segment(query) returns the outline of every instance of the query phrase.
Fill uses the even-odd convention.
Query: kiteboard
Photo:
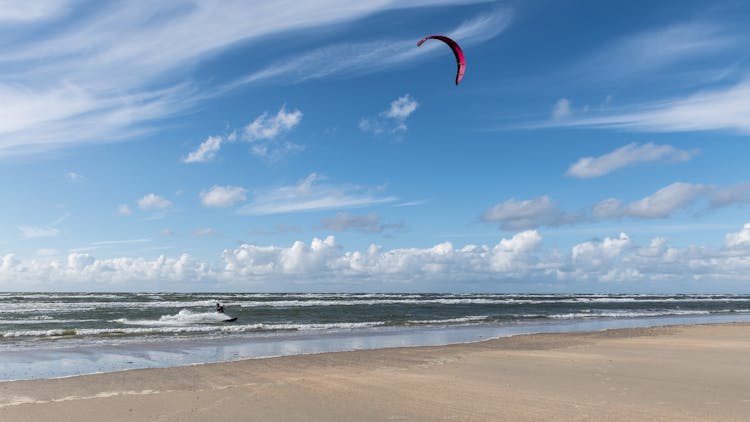
[[[227,319],[226,319],[221,322],[232,322],[237,320],[237,317],[232,317]]]

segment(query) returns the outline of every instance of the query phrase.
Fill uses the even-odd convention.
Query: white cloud
[[[665,218],[678,211],[684,209],[711,192],[711,188],[705,185],[684,183],[673,183],[644,198],[626,205],[622,204],[619,200],[612,198],[602,201],[593,207],[593,216],[597,219],[605,219],[625,217],[653,219],[658,218]]]
[[[351,185],[334,185],[319,183],[323,177],[313,172],[295,185],[285,186],[271,190],[257,192],[253,201],[241,207],[238,212],[245,215],[264,215],[348,208],[361,207],[391,202],[397,198],[386,196],[380,196],[377,189]]]
[[[483,213],[481,217],[482,221],[490,223],[498,223],[503,230],[521,230],[545,226],[552,227],[564,225],[624,218],[643,219],[657,219],[666,218],[676,213],[692,208],[697,212],[704,212],[750,201],[750,183],[743,183],[726,188],[719,188],[708,185],[677,182],[669,185],[641,199],[626,203],[616,198],[605,199],[591,206],[590,212],[568,212],[561,210],[555,202],[547,195],[527,200],[510,199],[494,206]]]
[[[408,94],[406,94],[392,101],[388,109],[380,113],[378,117],[361,119],[359,123],[359,127],[362,131],[371,132],[376,134],[385,133],[397,133],[407,131],[406,121],[411,114],[418,108],[419,103]]]
[[[172,203],[168,200],[152,193],[149,193],[142,198],[137,201],[138,205],[141,209],[148,210],[164,210],[171,207]]]
[[[221,136],[209,136],[196,150],[190,153],[181,160],[185,163],[208,162],[213,160],[220,149],[223,139]]]
[[[711,198],[711,205],[716,208],[736,204],[750,202],[750,181],[725,188],[715,190]]]
[[[364,74],[378,71],[414,61],[432,58],[439,54],[450,54],[444,45],[437,43],[426,44],[419,48],[415,45],[418,37],[404,39],[390,39],[329,45],[272,63],[265,67],[250,74],[233,84],[236,85],[259,82],[267,79],[284,78],[299,81],[327,77],[334,75]],[[512,17],[510,9],[499,9],[484,13],[475,18],[464,22],[451,30],[443,31],[449,36],[459,41],[464,47],[491,39],[503,32],[510,24]],[[337,60],[330,60],[333,56]]]
[[[570,101],[566,98],[560,98],[555,104],[553,108],[552,115],[553,120],[563,120],[569,118],[572,114],[571,105]]]
[[[606,237],[600,241],[589,241],[574,245],[571,251],[571,258],[575,264],[591,267],[599,267],[616,258],[621,255],[624,251],[633,246],[632,242],[628,235],[624,233],[620,233],[619,237],[615,238]]]
[[[563,224],[569,224],[579,220],[580,216],[574,214],[562,212],[549,196],[545,195],[533,199],[523,200],[510,199],[494,206],[483,213],[481,217],[483,221],[488,222],[500,223],[500,227],[505,230],[519,230],[539,227],[542,226],[555,226]]]
[[[597,219],[602,219],[626,217],[651,219],[668,217],[678,211],[683,210],[705,196],[710,195],[712,188],[706,185],[683,183],[673,183],[644,198],[625,205],[616,199],[607,199],[593,206],[593,216]]]
[[[65,178],[72,182],[76,182],[81,181],[85,178],[81,175],[82,174],[72,171],[65,173]]]
[[[122,140],[154,130],[153,123],[157,120],[178,115],[217,93],[215,88],[189,78],[194,74],[183,70],[209,57],[237,46],[240,41],[247,42],[289,30],[304,31],[357,20],[368,15],[405,6],[401,3],[366,0],[355,2],[340,0],[298,1],[291,7],[284,3],[270,3],[261,7],[248,7],[247,2],[210,0],[190,3],[168,0],[148,5],[137,2],[113,2],[92,9],[82,2],[44,2],[19,2],[0,9],[0,21],[13,23],[17,37],[0,47],[0,55],[4,64],[0,69],[0,103],[15,106],[0,108],[0,156],[39,153],[71,145]],[[37,31],[38,21],[58,16],[66,17],[55,22],[54,31]],[[437,0],[417,3],[414,7],[452,3]]]
[[[192,234],[195,236],[202,237],[222,237],[223,235],[215,230],[211,228],[199,228],[194,230],[193,230]]]
[[[742,248],[746,248],[750,247],[750,223],[747,223],[739,232],[733,233],[728,233],[725,237],[725,244],[727,248],[731,249]]]
[[[49,19],[60,14],[69,8],[72,2],[67,0],[39,0],[31,2],[2,0],[0,3],[0,22],[29,22]]]
[[[683,61],[700,57],[714,56],[733,45],[740,44],[739,39],[716,25],[702,22],[693,22],[686,24],[676,24],[657,29],[643,31],[623,38],[606,46],[600,51],[589,57],[581,64],[578,74],[585,72],[599,78],[610,78],[621,79],[630,75],[647,72],[677,64]]]
[[[327,229],[339,232],[351,230],[367,233],[382,233],[387,230],[397,230],[403,228],[403,223],[383,224],[380,221],[380,216],[376,213],[372,213],[364,215],[357,215],[346,213],[338,213],[333,217],[323,220],[322,226]]]
[[[750,134],[750,81],[746,80],[733,86],[699,92],[684,98],[677,98],[645,104],[636,104],[614,111],[556,122],[550,122],[547,126],[573,126],[624,129],[649,132],[683,132],[721,130]]]
[[[385,111],[385,116],[391,118],[399,120],[404,120],[408,118],[417,108],[419,104],[408,94],[407,94],[391,102],[389,110]]]
[[[60,230],[56,228],[52,227],[38,227],[32,226],[22,225],[18,227],[20,234],[23,239],[30,239],[46,237],[52,237],[56,236],[60,234]]]
[[[739,231],[725,235],[725,248],[698,246],[674,247],[664,237],[655,237],[641,246],[626,234],[578,243],[566,253],[544,249],[539,233],[533,230],[520,232],[493,245],[466,245],[460,248],[447,241],[430,247],[385,249],[374,244],[362,250],[347,250],[331,236],[309,242],[296,241],[287,246],[261,245],[246,243],[220,253],[220,261],[211,263],[195,259],[186,254],[169,257],[163,255],[156,258],[120,257],[103,259],[78,250],[60,258],[51,254],[39,258],[23,259],[12,253],[0,257],[0,290],[68,288],[88,289],[92,287],[154,289],[169,283],[170,288],[270,288],[295,290],[302,281],[312,288],[325,291],[333,286],[366,282],[369,289],[388,290],[395,285],[429,287],[482,282],[490,289],[502,288],[504,283],[521,281],[530,288],[542,286],[553,289],[581,287],[592,281],[605,291],[613,286],[628,289],[650,286],[642,283],[659,282],[663,289],[679,291],[696,288],[709,290],[750,281],[750,222]]]
[[[664,218],[676,211],[684,208],[709,191],[708,186],[685,183],[674,183],[659,190],[653,194],[633,203],[629,204],[626,209],[627,215],[639,218]]]
[[[413,248],[385,250],[373,244],[364,251],[345,252],[330,235],[325,239],[313,239],[310,245],[297,241],[289,248],[243,244],[239,248],[224,251],[225,271],[244,276],[260,276],[292,274],[304,274],[312,278],[331,277],[409,280],[482,273],[486,278],[502,274],[513,276],[527,269],[534,268],[533,254],[541,239],[537,232],[520,232],[510,239],[504,239],[493,247],[469,245],[458,250],[449,242],[440,243],[430,248],[422,249]]]
[[[303,113],[297,109],[288,112],[283,105],[276,114],[272,116],[265,112],[259,116],[245,127],[243,133],[243,139],[252,144],[251,151],[254,155],[260,156],[273,161],[288,154],[300,151],[305,147],[285,140],[282,138],[302,121]]]
[[[236,186],[220,186],[216,185],[208,190],[201,191],[200,196],[202,204],[207,207],[220,208],[225,208],[230,207],[238,203],[246,200],[247,189]]]
[[[657,161],[670,162],[677,162],[688,161],[699,152],[695,150],[689,151],[679,149],[669,145],[658,145],[650,143],[640,145],[636,143],[630,143],[613,151],[598,157],[584,157],[580,159],[569,168],[566,174],[573,177],[584,178],[590,178],[599,177],[607,174],[619,169],[640,163]]]
[[[244,137],[251,142],[259,140],[269,140],[274,139],[283,134],[290,131],[299,124],[303,116],[302,112],[296,109],[289,112],[282,106],[275,116],[271,116],[266,112],[257,117],[254,121],[247,125],[244,130]]]
[[[120,245],[124,244],[145,243],[152,242],[152,238],[138,238],[136,239],[114,240],[108,240],[92,242],[91,245],[96,246],[103,246]]]
[[[132,214],[132,210],[129,205],[125,204],[119,204],[117,208],[117,214],[123,216],[127,216]]]

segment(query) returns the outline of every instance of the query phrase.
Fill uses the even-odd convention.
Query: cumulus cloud
[[[246,244],[224,252],[225,270],[243,275],[296,274],[303,273],[309,277],[338,276],[354,278],[393,277],[399,280],[418,279],[437,275],[479,273],[512,275],[536,265],[533,253],[541,239],[537,232],[521,232],[509,239],[504,239],[494,247],[470,245],[459,249],[446,242],[424,249],[413,248],[386,250],[373,244],[364,251],[345,252],[330,235],[325,239],[314,239],[309,245],[297,241],[290,248],[266,247]]]
[[[717,208],[737,204],[750,202],[750,181],[725,188],[715,190],[711,197],[711,206]]]
[[[725,244],[728,249],[745,248],[750,247],[750,223],[747,223],[739,232],[733,233],[728,233],[725,237]]]
[[[137,201],[139,207],[144,210],[164,210],[171,207],[172,203],[168,200],[157,195],[153,193],[149,193]]]
[[[207,190],[201,191],[200,196],[202,204],[207,207],[220,208],[225,208],[230,207],[238,203],[246,200],[247,189],[237,186],[220,186],[216,185]]]
[[[196,150],[190,153],[181,160],[185,163],[189,163],[208,162],[213,160],[220,149],[223,139],[221,136],[209,136]]]
[[[492,246],[469,245],[458,249],[448,241],[425,249],[411,248],[385,250],[379,246],[371,245],[363,251],[347,251],[331,236],[321,239],[315,238],[309,243],[295,241],[289,246],[268,246],[245,243],[236,248],[223,251],[220,262],[214,264],[198,261],[186,254],[173,258],[162,255],[155,259],[135,258],[120,258],[102,259],[85,252],[71,252],[65,259],[22,260],[11,254],[4,256],[0,262],[0,286],[9,286],[13,283],[28,282],[38,283],[42,281],[69,284],[92,282],[109,284],[126,283],[147,283],[169,281],[184,283],[199,281],[211,281],[217,283],[238,283],[273,282],[277,280],[294,280],[303,274],[305,279],[326,283],[367,280],[387,283],[391,281],[405,282],[417,280],[454,279],[464,277],[490,279],[501,277],[516,277],[540,267],[535,256],[541,237],[533,231],[519,233]]]
[[[302,112],[296,109],[289,112],[288,113],[283,105],[276,115],[272,116],[265,112],[259,116],[252,122],[245,127],[244,132],[245,138],[251,142],[261,140],[269,140],[274,139],[285,133],[290,131],[299,124],[303,116]]]
[[[651,143],[643,144],[631,143],[599,157],[582,157],[567,170],[566,175],[579,178],[592,178],[599,177],[620,169],[641,163],[658,161],[667,162],[679,162],[688,161],[699,152],[695,150],[689,151],[679,149],[669,145],[658,145]]]
[[[316,173],[312,173],[295,185],[285,186],[270,190],[256,192],[254,200],[240,208],[238,212],[244,215],[264,215],[347,208],[362,207],[391,202],[395,201],[397,198],[389,196],[381,196],[379,188],[370,188],[354,185],[336,185],[321,183],[324,178]]]
[[[502,230],[518,230],[542,227],[554,227],[564,225],[626,218],[639,219],[658,219],[667,218],[681,211],[692,210],[696,212],[707,212],[718,208],[750,202],[750,184],[743,183],[725,188],[720,188],[708,185],[677,182],[660,189],[650,195],[628,203],[616,198],[605,199],[591,206],[588,212],[568,212],[561,210],[555,202],[547,195],[525,200],[509,199],[490,208],[481,215],[481,221],[499,224]]]
[[[285,286],[294,290],[294,283],[303,282],[322,290],[341,283],[365,283],[372,288],[386,290],[395,282],[401,285],[437,286],[446,281],[454,283],[485,281],[500,289],[504,282],[521,280],[529,286],[551,283],[573,287],[585,282],[612,283],[622,286],[640,286],[642,282],[671,282],[669,288],[678,288],[683,283],[706,282],[712,289],[719,282],[750,281],[750,222],[736,232],[726,234],[724,247],[718,248],[696,245],[673,247],[665,237],[655,237],[640,244],[625,233],[575,244],[567,252],[544,249],[541,234],[534,230],[523,231],[490,245],[455,246],[452,242],[442,242],[426,248],[403,248],[387,249],[374,244],[362,250],[348,250],[333,237],[315,238],[308,242],[298,241],[282,246],[245,243],[221,252],[219,261],[209,263],[181,253],[172,258],[164,255],[154,258],[99,258],[85,251],[74,251],[63,257],[53,255],[24,259],[12,253],[0,257],[0,290],[40,289],[58,286],[108,287],[118,285],[152,289],[164,282],[173,282],[172,287],[201,285],[206,288],[261,286],[267,288]]]
[[[351,230],[367,233],[382,233],[388,230],[398,230],[403,228],[403,223],[383,224],[380,221],[380,216],[376,213],[372,213],[364,215],[358,215],[346,213],[339,213],[332,217],[322,221],[322,226],[327,229],[339,232]]]
[[[676,211],[682,209],[691,204],[698,198],[710,191],[710,188],[704,185],[685,183],[673,183],[642,199],[629,204],[625,209],[627,215],[639,218],[663,218],[667,217]]]
[[[628,235],[624,233],[620,233],[619,237],[615,238],[606,237],[600,241],[589,241],[574,245],[571,252],[571,258],[575,264],[595,267],[599,267],[621,255],[626,249],[634,245]]]
[[[276,160],[288,154],[300,151],[305,148],[302,145],[296,144],[285,139],[285,135],[295,128],[302,121],[303,113],[297,109],[287,111],[283,105],[275,115],[271,115],[266,112],[263,113],[250,123],[244,128],[242,138],[246,141],[251,143],[251,153],[258,156],[271,160]]]
[[[657,218],[665,218],[680,210],[684,209],[709,193],[713,190],[705,185],[685,183],[674,183],[659,190],[653,194],[628,204],[622,204],[619,200],[611,198],[594,205],[592,214],[597,219],[605,219],[626,217],[652,219]]]
[[[566,98],[560,98],[555,104],[552,111],[552,120],[562,120],[567,118],[571,116],[572,112],[570,100]]]
[[[407,131],[406,121],[410,115],[414,113],[420,104],[408,94],[391,101],[390,108],[382,112],[375,118],[364,118],[359,121],[359,128],[363,131],[377,134],[386,133],[391,133],[391,134],[403,132]]]
[[[581,216],[571,213],[566,213],[560,210],[557,204],[553,202],[549,196],[545,195],[533,199],[523,200],[510,199],[504,202],[497,204],[486,211],[482,214],[481,219],[486,222],[499,223],[501,228],[505,230],[520,230],[545,226],[556,226],[564,224],[569,224],[580,220]]]
[[[125,204],[119,204],[117,208],[117,214],[123,216],[127,216],[132,214],[132,210],[129,205]]]

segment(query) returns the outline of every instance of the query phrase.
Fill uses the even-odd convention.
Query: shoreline
[[[6,382],[41,379],[60,379],[78,376],[113,373],[138,369],[156,369],[289,356],[365,350],[378,350],[404,347],[443,346],[466,344],[530,334],[556,333],[597,332],[612,329],[735,323],[750,323],[750,314],[661,317],[651,318],[573,320],[524,324],[430,327],[387,327],[343,332],[285,333],[269,336],[229,336],[222,338],[164,339],[108,344],[78,343],[78,339],[44,344],[39,343],[0,350],[0,384]],[[62,360],[66,365],[57,364]]]
[[[731,419],[750,414],[750,323],[726,323],[613,329],[601,331],[525,334],[471,343],[334,352],[264,358],[155,369],[138,369],[62,378],[1,382],[0,387],[0,420],[38,420],[53,414],[55,420],[96,420],[97,410],[113,406],[112,420],[143,420],[159,416],[166,420],[206,420],[214,409],[222,414],[252,420],[381,420],[389,417],[431,421],[450,414],[461,420],[600,419],[605,409],[613,419],[622,420],[634,417],[669,420]]]

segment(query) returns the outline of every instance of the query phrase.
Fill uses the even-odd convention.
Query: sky
[[[750,50],[750,5],[746,2],[545,0],[515,1],[430,0],[162,1],[1,0],[0,15],[0,291],[221,291],[746,293],[750,284]],[[456,61],[450,49],[438,40],[415,44],[429,34],[449,35],[462,46],[467,62],[464,80],[455,86]]]

